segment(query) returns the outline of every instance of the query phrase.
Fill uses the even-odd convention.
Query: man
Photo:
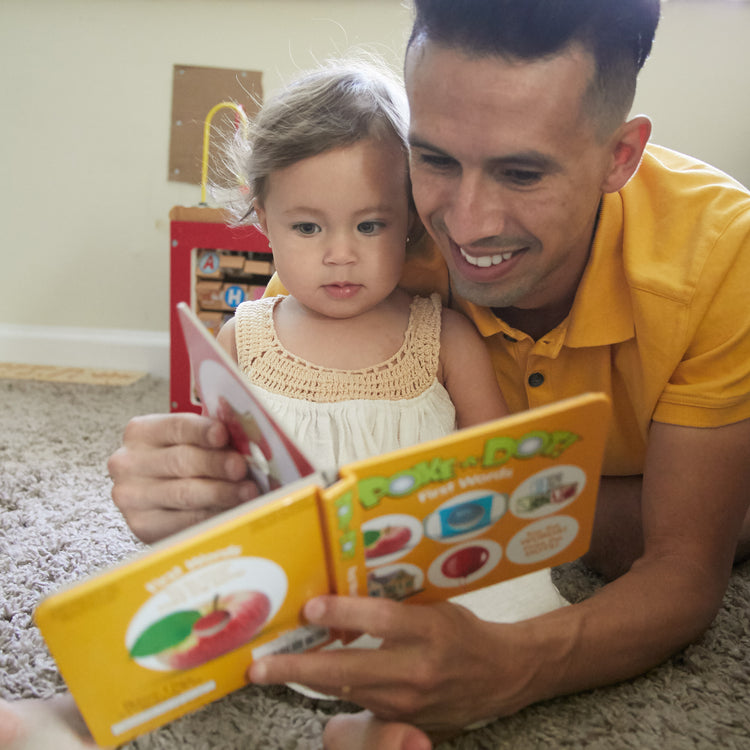
[[[326,597],[311,602],[305,611],[311,621],[384,637],[381,651],[273,656],[253,664],[249,677],[257,683],[300,682],[354,701],[385,722],[363,716],[330,722],[327,738],[330,747],[430,747],[426,734],[403,721],[434,731],[452,731],[487,717],[509,715],[536,701],[626,679],[649,669],[699,636],[709,626],[721,602],[733,561],[747,554],[750,537],[750,319],[743,289],[750,274],[750,194],[726,176],[683,156],[647,144],[651,125],[645,116],[628,119],[637,74],[648,55],[659,14],[659,0],[416,0],[417,15],[406,55],[405,76],[411,111],[411,170],[416,207],[439,253],[428,248],[414,257],[403,281],[408,288],[441,290],[449,302],[472,318],[488,344],[506,400],[514,411],[593,389],[610,393],[614,408],[589,564],[612,581],[589,600],[519,624],[490,624],[451,604],[417,607],[388,601]],[[221,427],[196,417],[174,415],[134,421],[126,432],[124,448],[110,460],[115,499],[140,537],[152,540],[253,495],[238,457],[225,450],[226,435]]]

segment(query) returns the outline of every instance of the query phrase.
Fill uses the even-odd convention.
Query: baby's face
[[[345,318],[355,316],[373,308],[388,296],[398,284],[403,266],[406,242],[412,216],[409,207],[406,157],[395,137],[385,140],[370,138],[305,159],[269,175],[265,201],[257,208],[259,224],[270,241],[279,278],[291,295],[307,308],[326,317]]]

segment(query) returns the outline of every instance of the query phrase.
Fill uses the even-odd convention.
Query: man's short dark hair
[[[409,45],[428,40],[444,47],[458,49],[469,56],[482,57],[492,55],[518,60],[530,60],[553,56],[575,43],[581,44],[595,59],[596,73],[587,96],[586,105],[601,130],[608,131],[617,126],[628,114],[634,97],[636,78],[650,52],[660,13],[660,0],[413,0],[416,14]]]

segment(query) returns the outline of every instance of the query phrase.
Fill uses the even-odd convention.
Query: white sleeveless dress
[[[326,469],[446,435],[456,428],[455,409],[446,390],[437,379],[441,316],[441,300],[436,294],[428,298],[416,297],[411,301],[409,321],[401,348],[385,362],[360,370],[340,370],[321,367],[298,357],[285,349],[276,334],[272,312],[282,297],[271,297],[243,303],[236,310],[236,340],[239,365],[254,391],[280,426],[291,435],[316,468]]]

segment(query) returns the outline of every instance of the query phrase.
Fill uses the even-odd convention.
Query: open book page
[[[379,596],[420,603],[439,601],[577,558],[587,551],[593,523],[602,457],[608,428],[609,404],[602,394],[586,394],[455,432],[449,436],[340,467],[341,480],[322,491],[336,588],[339,593]]]
[[[290,436],[283,431],[248,388],[245,380],[234,362],[218,345],[186,303],[179,303],[178,310],[187,348],[189,352],[194,384],[206,414],[222,421],[229,430],[234,448],[246,457],[251,474],[263,493],[272,490],[313,473],[314,468]]]

